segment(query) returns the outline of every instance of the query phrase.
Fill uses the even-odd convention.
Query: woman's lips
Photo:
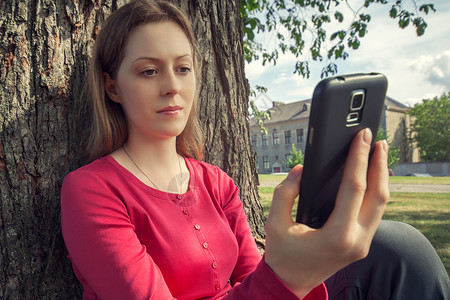
[[[157,113],[159,113],[167,115],[175,115],[179,113],[182,109],[182,107],[178,106],[169,106],[157,111]]]

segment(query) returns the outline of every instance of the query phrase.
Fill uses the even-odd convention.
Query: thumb
[[[286,222],[286,220],[290,220],[290,224],[292,221],[292,210],[295,200],[299,193],[299,189],[303,166],[298,165],[293,168],[285,179],[275,188],[274,192],[271,206],[268,218],[275,222]]]

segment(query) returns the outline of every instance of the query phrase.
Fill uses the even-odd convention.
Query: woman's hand
[[[302,166],[295,166],[286,179],[276,187],[270,211],[266,225],[266,244],[265,261],[283,282],[300,297],[307,295],[310,291],[336,272],[351,263],[367,256],[374,235],[389,199],[387,159],[387,143],[383,141],[377,143],[367,171],[370,144],[372,134],[370,129],[360,131],[354,139],[350,148],[336,202],[335,207],[326,224],[320,229],[313,229],[305,225],[296,223],[292,219],[291,214],[294,203],[299,191]]]

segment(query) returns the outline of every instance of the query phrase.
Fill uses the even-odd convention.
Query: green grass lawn
[[[450,273],[450,193],[391,193],[391,201],[389,202],[383,219],[399,221],[412,225],[426,236],[435,248],[446,268],[449,275]],[[433,177],[429,178],[411,177],[390,177],[390,183],[405,184],[450,184],[450,177]],[[263,208],[266,215],[268,214],[272,198],[274,187],[260,187],[259,192]],[[286,177],[281,175],[260,175],[259,179],[260,183],[267,182],[281,181]],[[293,214],[294,218],[296,208],[295,204]]]
[[[450,185],[450,177],[410,177],[404,176],[406,177],[398,176],[392,176],[394,177],[389,177],[389,182],[395,184],[439,184]]]

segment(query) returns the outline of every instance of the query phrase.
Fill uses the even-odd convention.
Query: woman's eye
[[[182,73],[186,74],[190,72],[191,72],[191,68],[187,67],[181,67],[176,70],[180,73]]]
[[[154,76],[157,72],[156,70],[152,69],[151,70],[147,70],[142,72],[143,75],[149,77]]]

